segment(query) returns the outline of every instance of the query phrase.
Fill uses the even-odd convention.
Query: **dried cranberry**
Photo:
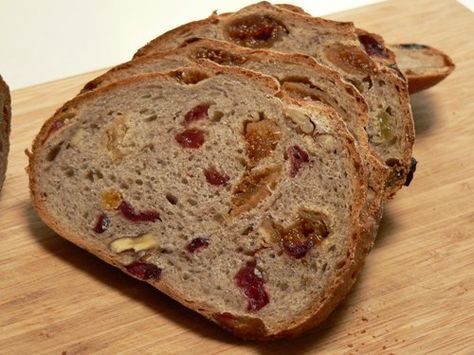
[[[363,34],[358,36],[360,42],[362,43],[367,54],[372,55],[379,56],[384,58],[388,58],[388,54],[383,44],[379,43],[375,38],[371,36],[366,34]]]
[[[205,104],[195,106],[192,110],[188,111],[184,117],[184,119],[183,124],[187,126],[191,123],[200,120],[209,118],[208,117],[208,113],[209,105]]]
[[[217,171],[217,169],[213,167],[209,168],[204,171],[204,174],[208,183],[212,185],[219,186],[226,186],[229,180],[229,176],[222,172]]]
[[[137,213],[134,209],[128,202],[124,201],[121,201],[123,202],[119,205],[119,209],[124,217],[134,222],[154,222],[157,220],[161,221],[160,215],[158,212],[154,211],[149,211]]]
[[[289,157],[291,166],[290,171],[290,175],[291,177],[295,177],[303,165],[309,163],[309,157],[307,153],[298,146],[294,144],[294,146],[288,148],[287,151],[287,156]]]
[[[255,273],[256,265],[256,261],[254,260],[249,262],[239,270],[235,277],[235,281],[238,287],[241,288],[248,299],[248,303],[247,310],[251,312],[255,312],[259,310],[269,303],[269,297],[264,288],[264,280],[260,276]]]
[[[207,238],[198,237],[196,238],[195,238],[186,246],[186,250],[191,253],[194,253],[202,249],[207,247],[209,244],[209,242]]]
[[[96,224],[94,228],[94,232],[100,234],[106,231],[108,228],[110,224],[110,220],[108,216],[106,214],[102,214],[97,217],[97,219]]]
[[[190,148],[195,149],[200,147],[204,144],[205,140],[204,136],[204,132],[198,129],[189,129],[177,134],[176,134],[175,138],[178,143],[184,148]]]
[[[131,274],[142,280],[159,279],[162,271],[160,268],[153,264],[146,263],[140,262],[135,262],[125,267],[127,268],[125,269]]]

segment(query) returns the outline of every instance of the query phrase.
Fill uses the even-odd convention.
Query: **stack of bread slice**
[[[65,104],[45,123],[34,142],[28,170],[33,204],[42,219],[57,233],[138,279],[144,280],[191,309],[243,338],[266,339],[294,336],[322,322],[350,290],[376,237],[384,202],[411,180],[415,165],[412,155],[414,133],[407,80],[396,64],[395,54],[385,46],[381,37],[356,28],[352,23],[313,18],[295,6],[260,2],[233,13],[213,14],[207,19],[187,24],[156,38],[138,51],[133,60],[118,66],[87,84],[78,96]]]

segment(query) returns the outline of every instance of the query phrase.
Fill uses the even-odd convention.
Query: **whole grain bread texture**
[[[369,123],[367,129],[370,144],[390,169],[389,175],[386,181],[387,197],[393,196],[406,182],[410,171],[412,150],[414,139],[414,129],[406,80],[397,70],[383,65],[384,61],[374,60],[374,56],[359,39],[357,31],[352,23],[331,21],[306,15],[264,2],[260,2],[235,12],[221,15],[213,14],[207,19],[186,24],[168,32],[154,39],[136,53],[134,58],[177,47],[185,41],[197,37],[224,40],[246,47],[269,49],[284,52],[298,52],[313,56],[317,61],[339,71],[345,80],[356,86],[369,105]]]
[[[2,188],[5,178],[6,171],[7,167],[8,156],[9,150],[9,141],[11,126],[11,100],[9,88],[1,76],[0,77],[0,192]]]
[[[386,45],[382,36],[359,29],[357,29],[359,41],[364,45],[366,52],[374,58],[390,68],[397,74],[403,73],[408,82],[409,92],[411,94],[427,89],[437,84],[451,74],[455,67],[453,60],[445,53],[438,49],[422,44],[415,43],[397,44]],[[278,4],[274,6],[305,15],[310,15],[301,8],[290,4]]]
[[[171,70],[187,65],[195,65],[195,60],[206,59],[222,65],[238,66],[272,76],[280,82],[282,92],[292,97],[303,98],[309,102],[323,102],[329,105],[337,111],[346,124],[350,132],[354,136],[368,173],[368,188],[370,192],[361,216],[361,222],[366,228],[367,249],[371,249],[382,213],[385,177],[387,173],[384,165],[368,145],[368,138],[365,130],[368,120],[368,108],[363,98],[351,84],[344,82],[338,73],[326,67],[319,64],[311,57],[299,54],[293,54],[271,51],[250,49],[227,42],[209,39],[192,39],[177,48],[168,51],[141,57],[113,68],[109,71],[86,84],[82,92],[86,92],[135,75]]]
[[[437,84],[451,74],[455,68],[453,60],[445,53],[438,49],[423,44],[411,43],[391,45],[389,47],[396,57],[397,62],[400,68],[405,75],[408,81],[410,94],[425,90]]]
[[[324,104],[312,104],[281,94],[278,82],[271,77],[239,68],[223,67],[203,61],[192,67],[179,69],[167,74],[146,74],[129,78],[78,96],[63,106],[44,125],[34,141],[28,170],[33,205],[44,222],[59,234],[134,277],[147,282],[184,305],[243,338],[266,339],[293,336],[322,322],[352,287],[363,261],[363,245],[359,216],[365,202],[366,183],[360,176],[362,161],[354,140],[336,111]]]

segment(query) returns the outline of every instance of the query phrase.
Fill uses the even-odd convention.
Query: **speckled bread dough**
[[[386,191],[387,197],[393,196],[404,184],[411,167],[411,158],[414,139],[414,129],[406,80],[398,71],[384,65],[377,52],[369,51],[365,40],[362,44],[353,23],[332,21],[308,16],[294,9],[273,6],[265,1],[244,8],[234,13],[219,15],[214,14],[207,19],[186,24],[168,32],[154,39],[136,53],[135,58],[180,46],[184,41],[197,37],[225,40],[247,47],[270,49],[283,52],[297,52],[313,56],[320,62],[340,72],[344,79],[355,85],[368,104],[369,110],[369,121],[367,129],[371,146],[386,164],[390,172],[386,180]]]
[[[244,338],[267,339],[296,335],[324,320],[351,288],[363,261],[360,257],[364,244],[359,218],[365,202],[366,182],[359,175],[364,166],[354,140],[335,110],[324,104],[310,104],[279,93],[280,85],[273,78],[239,68],[222,67],[208,62],[200,62],[197,66],[180,69],[167,74],[148,74],[127,79],[79,96],[64,105],[42,128],[35,140],[30,158],[29,173],[33,205],[43,220],[59,234],[127,273],[149,283],[191,309]]]

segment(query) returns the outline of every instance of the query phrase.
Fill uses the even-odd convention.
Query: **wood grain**
[[[417,134],[415,152],[419,165],[415,181],[387,205],[378,240],[354,291],[323,327],[295,340],[261,344],[238,340],[149,287],[126,276],[56,235],[41,222],[31,207],[28,194],[25,150],[44,121],[65,101],[75,95],[84,83],[100,73],[96,72],[13,92],[13,121],[12,146],[6,182],[0,201],[0,352],[9,354],[52,353],[82,354],[99,353],[156,353],[295,354],[321,351],[325,353],[385,353],[408,354],[429,352],[438,354],[467,353],[474,351],[474,180],[474,40],[474,15],[455,1],[404,1],[391,1],[333,16],[334,20],[353,20],[359,27],[384,34],[388,42],[419,42],[438,47],[451,55],[458,66],[452,76],[439,85],[412,98]]]

